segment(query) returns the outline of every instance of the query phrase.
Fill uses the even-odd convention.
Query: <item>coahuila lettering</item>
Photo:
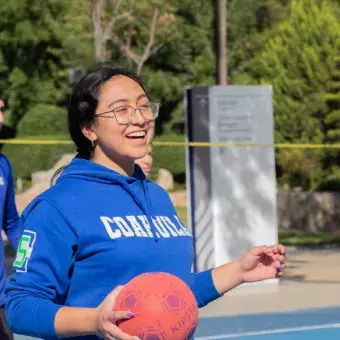
[[[123,237],[147,237],[152,238],[153,234],[149,219],[144,215],[133,216],[134,215],[110,217],[104,216],[99,216],[110,238],[115,239]],[[152,219],[152,223],[156,230],[156,236],[159,237],[166,238],[182,236],[191,236],[191,234],[181,223],[177,216],[175,214],[173,218],[166,216],[154,216]]]

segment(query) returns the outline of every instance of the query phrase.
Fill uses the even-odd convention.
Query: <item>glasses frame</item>
[[[121,106],[117,108],[104,112],[99,113],[94,115],[94,118],[111,118],[115,118],[118,125],[128,125],[134,120],[136,115],[136,111],[138,110],[145,121],[148,122],[154,121],[158,116],[159,112],[160,104],[158,103],[153,102],[150,102],[143,104],[136,108],[133,107],[128,105],[126,106]],[[121,123],[117,118],[116,111],[123,107],[128,107],[133,109],[134,110],[130,120],[128,123]],[[157,109],[157,113],[154,117],[153,119],[149,119],[145,118],[141,110],[141,106],[142,107],[149,104],[153,104],[156,105]],[[104,116],[109,113],[113,113],[113,116]]]

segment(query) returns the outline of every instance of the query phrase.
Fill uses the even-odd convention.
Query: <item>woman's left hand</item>
[[[250,282],[261,281],[267,279],[280,278],[283,274],[283,270],[285,267],[285,262],[287,258],[286,253],[286,248],[282,245],[278,245],[268,246],[264,246],[256,247],[250,250],[235,262],[238,262],[241,272],[243,282]]]

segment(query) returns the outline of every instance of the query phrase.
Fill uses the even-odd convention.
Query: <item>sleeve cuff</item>
[[[215,300],[222,296],[217,290],[214,284],[212,276],[212,269],[211,269],[198,273],[193,273],[192,284],[192,289],[197,300],[199,308],[206,305],[210,302]]]
[[[59,309],[63,307],[63,306],[52,303],[46,305],[46,300],[45,302],[36,304],[36,308],[35,328],[36,329],[39,337],[45,339],[60,339],[60,338],[55,329],[55,316]]]

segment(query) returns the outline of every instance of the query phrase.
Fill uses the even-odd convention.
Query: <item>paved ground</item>
[[[340,250],[306,251],[300,251],[290,250],[287,265],[284,276],[281,280],[279,284],[264,284],[241,287],[230,292],[220,299],[201,309],[200,314],[202,317],[256,313],[276,312],[293,310],[305,308],[312,308],[328,306],[340,306]]]
[[[200,323],[196,333],[197,340],[227,339],[278,340],[290,340],[301,339],[316,340],[323,339],[332,340],[340,339],[340,250],[304,251],[289,249],[287,266],[284,277],[278,282],[245,286],[238,288],[200,310]],[[21,337],[17,337],[16,340],[28,340]]]

